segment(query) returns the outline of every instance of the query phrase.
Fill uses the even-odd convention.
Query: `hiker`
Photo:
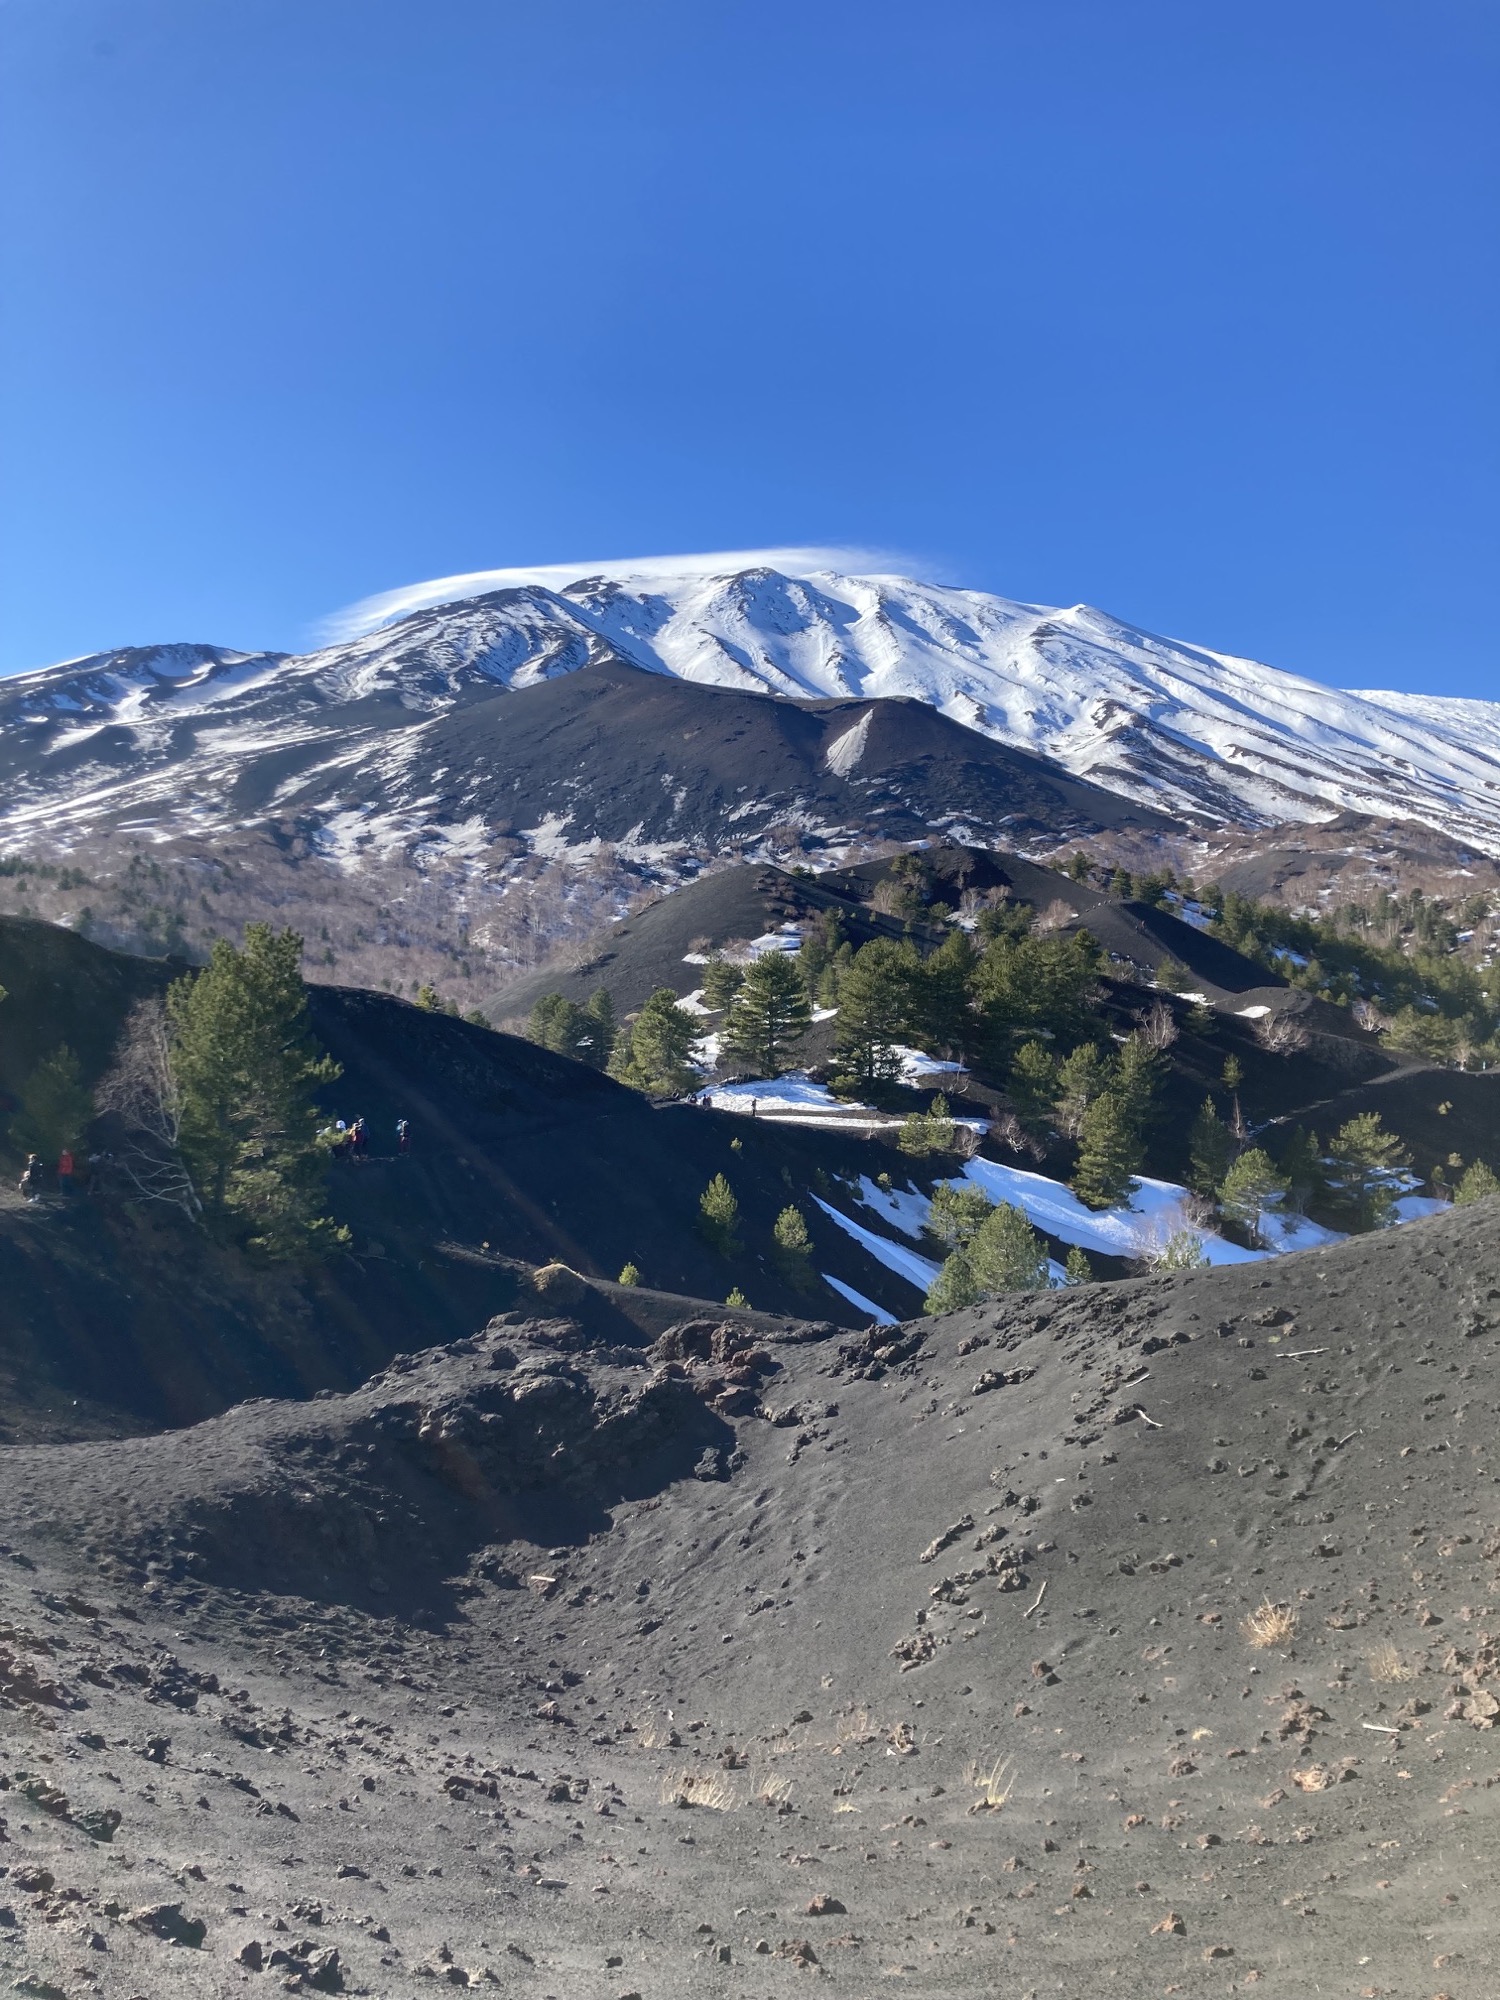
[[[64,1147],[59,1156],[56,1173],[58,1192],[65,1196],[70,1196],[73,1190],[75,1163],[74,1156],[70,1148]]]
[[[363,1159],[367,1144],[367,1132],[364,1119],[360,1116],[354,1120],[349,1133],[349,1143],[355,1159]]]
[[[410,1153],[410,1129],[408,1120],[403,1117],[397,1119],[395,1126],[398,1152],[401,1156]]]
[[[27,1201],[32,1202],[39,1200],[42,1192],[43,1174],[43,1166],[40,1157],[34,1152],[28,1155],[19,1184],[19,1191]]]

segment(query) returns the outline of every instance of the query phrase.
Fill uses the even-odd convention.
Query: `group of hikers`
[[[368,1155],[369,1133],[363,1116],[350,1121],[339,1119],[320,1134],[335,1159],[348,1162],[361,1161]],[[410,1129],[408,1120],[402,1116],[395,1121],[396,1153],[405,1156],[410,1150]]]
[[[62,1196],[70,1196],[81,1187],[85,1192],[97,1189],[107,1155],[99,1153],[91,1154],[86,1163],[81,1163],[71,1148],[64,1146],[59,1153],[53,1173],[56,1190]],[[31,1152],[27,1157],[19,1183],[19,1192],[28,1201],[37,1202],[47,1189],[48,1169],[39,1153]]]
[[[62,1147],[50,1176],[57,1193],[66,1198],[78,1191],[99,1192],[111,1156],[101,1152],[92,1153],[84,1163],[69,1146]],[[321,1134],[335,1160],[358,1161],[366,1157],[369,1141],[367,1123],[362,1117],[349,1121],[340,1119]],[[31,1151],[27,1157],[18,1185],[21,1196],[30,1203],[40,1201],[47,1190],[50,1170],[40,1154]],[[407,1155],[412,1148],[409,1121],[403,1117],[396,1119],[394,1131],[397,1155]]]

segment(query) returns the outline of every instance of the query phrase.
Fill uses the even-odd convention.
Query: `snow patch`
[[[874,1322],[883,1326],[897,1327],[901,1322],[894,1316],[843,1281],[827,1273],[821,1273],[823,1281],[858,1310],[868,1313]]]

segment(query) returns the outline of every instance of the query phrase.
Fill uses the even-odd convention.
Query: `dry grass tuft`
[[[696,1807],[728,1812],[739,1805],[738,1795],[733,1785],[717,1773],[695,1773],[669,1774],[663,1778],[659,1795],[661,1803],[685,1808]]]
[[[1298,1620],[1296,1612],[1286,1605],[1275,1603],[1268,1597],[1242,1621],[1240,1629],[1249,1644],[1259,1649],[1285,1648],[1290,1645],[1295,1635]]]
[[[1002,1810],[1015,1787],[1009,1760],[997,1757],[988,1768],[975,1761],[966,1766],[964,1774],[965,1783],[981,1793],[981,1797],[969,1811]]]
[[[1395,1645],[1388,1641],[1375,1647],[1369,1655],[1368,1665],[1371,1678],[1379,1683],[1395,1683],[1406,1682],[1416,1678],[1416,1669],[1406,1662]]]
[[[641,1717],[636,1724],[636,1741],[643,1749],[654,1750],[679,1747],[681,1740],[680,1736],[670,1719],[650,1714]]]
[[[772,1774],[765,1774],[755,1784],[754,1797],[758,1803],[770,1806],[778,1806],[791,1800],[792,1782],[784,1777]]]

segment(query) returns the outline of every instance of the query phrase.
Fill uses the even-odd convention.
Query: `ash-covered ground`
[[[651,1345],[601,1346],[572,1321],[504,1316],[467,1341],[400,1359],[351,1395],[245,1404],[193,1429],[121,1441],[14,1447],[0,1454],[1,1964],[15,1992],[129,2000],[310,1990],[418,1997],[448,1986],[559,2000],[799,1994],[1046,1995],[1339,1995],[1482,2000],[1500,1990],[1492,1891],[1500,1840],[1500,1450],[1496,1444],[1500,1205],[1493,1203],[1282,1261],[1038,1295],[873,1335],[692,1311]]]

